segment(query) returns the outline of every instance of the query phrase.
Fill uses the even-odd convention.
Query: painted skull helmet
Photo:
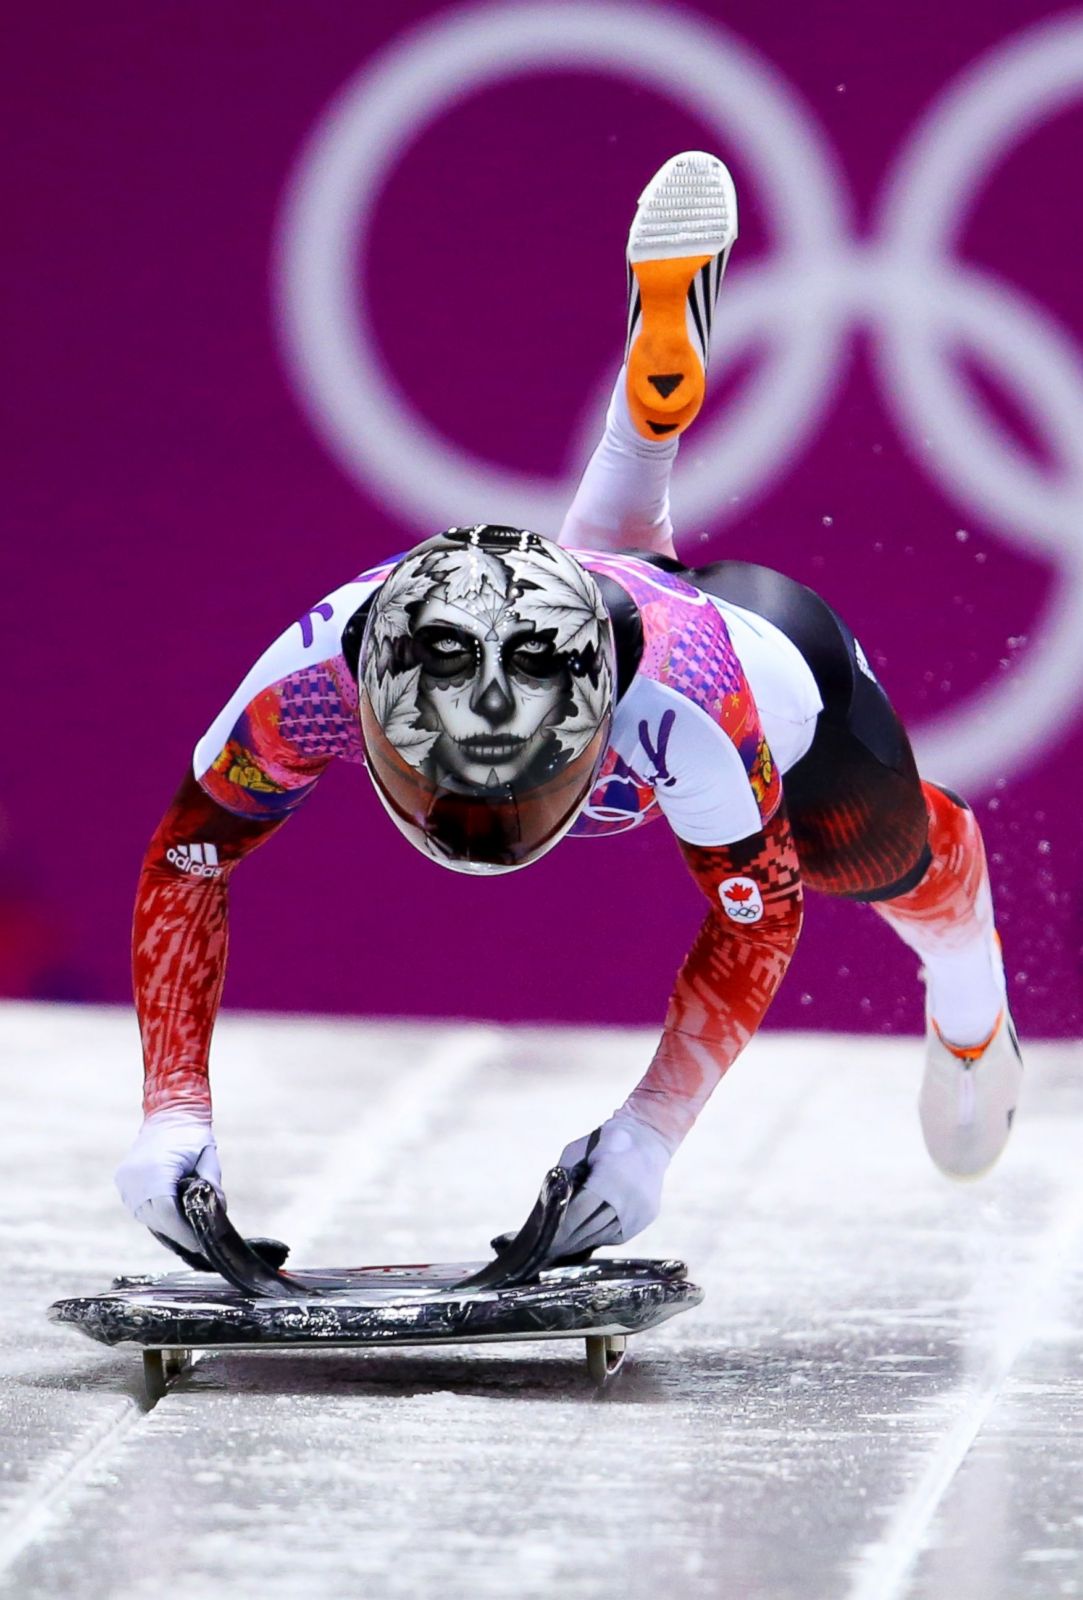
[[[481,875],[512,871],[540,858],[568,831],[586,802],[606,750],[612,716],[614,663],[613,630],[596,581],[567,551],[531,531],[481,524],[448,530],[413,549],[391,572],[371,603],[359,660],[360,718],[368,768],[383,804],[401,831],[423,853],[452,869]]]

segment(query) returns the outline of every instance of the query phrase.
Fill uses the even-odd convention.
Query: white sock
[[[621,367],[608,409],[603,436],[586,468],[562,528],[558,542],[563,546],[599,550],[642,549],[675,557],[669,505],[670,478],[680,439],[646,440],[635,429],[628,410],[625,388],[625,369]]]
[[[928,1011],[946,1042],[961,1047],[975,1046],[988,1038],[1005,1003],[1006,989],[1002,954],[995,930],[991,894],[982,863],[982,876],[972,905],[938,927],[932,919],[904,921],[894,916],[892,902],[879,903],[873,908],[894,926],[896,932],[921,959],[927,991]]]
[[[962,1047],[976,1046],[988,1038],[1005,1003],[1005,982],[1002,958],[996,940],[990,937],[968,949],[946,953],[926,951],[923,955],[930,1012],[946,1042]]]

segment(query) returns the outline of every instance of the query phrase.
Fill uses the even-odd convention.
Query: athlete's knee
[[[888,892],[874,896],[877,901],[900,902],[912,896],[916,903],[932,890],[933,880],[958,870],[965,874],[984,871],[984,845],[976,817],[966,801],[952,790],[927,780],[921,780],[921,788],[928,819],[928,837],[921,859],[910,873]]]
[[[956,810],[972,814],[972,809],[966,800],[953,790],[946,786],[923,779],[921,785],[930,816],[930,827],[953,816]]]
[[[984,864],[984,844],[977,818],[965,799],[943,786],[923,779],[922,790],[928,812],[929,824],[929,844],[931,857],[936,863],[947,864],[954,860],[962,863],[969,858],[979,858]]]

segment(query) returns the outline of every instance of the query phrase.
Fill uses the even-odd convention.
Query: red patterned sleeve
[[[680,841],[688,865],[712,906],[680,972],[669,1005],[663,1036],[647,1073],[625,1104],[629,1111],[660,1134],[672,1151],[681,1142],[719,1081],[758,1028],[786,972],[801,929],[802,899],[799,865],[784,807],[780,806],[760,833],[740,842],[719,847],[694,846]]]
[[[170,1108],[210,1115],[208,1064],[210,1042],[224,979],[228,943],[227,882],[236,864],[281,826],[286,817],[255,819],[232,814],[209,797],[190,773],[182,784],[146,851],[139,882],[133,926],[133,986],[144,1056],[144,1113]]]

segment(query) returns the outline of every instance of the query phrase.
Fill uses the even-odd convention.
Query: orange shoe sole
[[[711,254],[632,263],[631,269],[638,286],[641,305],[641,321],[627,359],[627,397],[632,420],[638,432],[652,441],[678,433],[688,426],[701,409],[705,393],[705,375],[701,360],[689,339],[686,319],[689,290],[698,272],[713,260]]]

